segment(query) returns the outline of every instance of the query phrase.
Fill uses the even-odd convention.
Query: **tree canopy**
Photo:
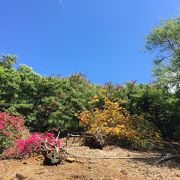
[[[172,89],[173,87],[175,92],[180,86],[180,17],[175,17],[161,22],[161,24],[157,27],[155,27],[147,37],[146,40],[146,49],[151,52],[156,52],[156,56],[154,60],[154,68],[153,70],[154,74],[157,78],[157,82]]]

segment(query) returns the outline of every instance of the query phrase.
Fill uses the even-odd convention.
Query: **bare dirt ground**
[[[130,159],[100,159],[103,157],[132,157],[143,156],[147,157],[156,155],[155,153],[139,152],[127,150],[117,147],[108,146],[103,149],[104,150],[90,149],[88,147],[82,146],[72,147],[72,142],[70,145],[71,147],[66,147],[67,151],[72,154],[82,156],[89,156],[92,158],[76,158],[74,162],[66,162],[62,165],[52,166],[43,166],[41,158],[33,157],[29,158],[25,160],[6,160],[0,161],[0,180],[14,180],[18,179],[21,180],[25,179],[30,180],[81,180],[128,180],[160,179],[171,180],[180,179],[180,164],[172,162],[168,162],[162,165],[158,166],[153,164],[155,159],[136,160]]]

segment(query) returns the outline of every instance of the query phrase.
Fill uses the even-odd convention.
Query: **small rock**
[[[71,163],[75,161],[75,158],[67,157],[69,158],[65,158],[65,161]]]
[[[19,173],[15,173],[17,174],[15,175],[18,180],[23,180],[27,178],[27,177]]]
[[[87,169],[92,170],[92,167],[90,166],[87,167],[89,168]]]
[[[84,162],[79,160],[76,160],[77,163],[84,164]]]
[[[97,162],[95,161],[89,161],[89,164],[93,164]]]
[[[123,175],[127,175],[128,174],[126,170],[120,170],[120,171]]]
[[[46,172],[44,171],[40,171],[35,174],[44,174]]]

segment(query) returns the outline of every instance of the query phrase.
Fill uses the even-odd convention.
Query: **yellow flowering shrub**
[[[91,110],[87,110],[80,113],[76,115],[80,119],[80,123],[88,132],[96,134],[101,134],[107,138],[111,139],[111,138],[115,137],[120,140],[127,140],[127,142],[131,142],[132,146],[137,148],[148,149],[150,146],[151,150],[153,148],[152,143],[152,142],[156,142],[161,139],[159,134],[151,124],[142,117],[144,116],[137,116],[135,117],[129,114],[126,109],[121,106],[116,102],[114,102],[110,101],[106,96],[103,100],[103,104],[101,108],[97,108],[95,107]],[[99,101],[98,97],[94,97],[93,101],[97,103]]]

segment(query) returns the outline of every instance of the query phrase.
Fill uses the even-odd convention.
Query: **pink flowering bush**
[[[24,119],[22,117],[18,116],[11,116],[9,115],[5,112],[0,112],[0,153],[2,153],[4,149],[5,149],[13,145],[16,140],[22,138],[20,139],[26,138],[29,134],[28,130],[25,126],[24,123]]]
[[[57,147],[62,148],[62,145],[61,140],[57,139],[56,138],[53,133],[46,132],[43,134],[41,134],[37,132],[31,134],[25,139],[18,139],[15,143],[13,147],[7,149],[3,152],[3,156],[7,158],[22,158],[31,154],[34,153],[40,154],[41,152],[45,150],[45,144],[44,146],[45,140],[48,144],[48,146],[52,151],[57,145]]]
[[[52,150],[57,146],[57,147],[61,148],[62,146],[61,140],[60,140],[54,136],[55,135],[49,132],[41,133],[35,132],[31,134],[29,133],[28,129],[24,124],[24,120],[22,117],[18,116],[11,116],[4,112],[0,112],[0,154],[2,154],[1,158],[2,157],[7,158],[22,158],[29,155],[29,154],[36,153],[40,153],[44,150],[45,146],[45,140],[48,145],[48,148]],[[55,127],[52,130],[57,132],[58,131]]]

